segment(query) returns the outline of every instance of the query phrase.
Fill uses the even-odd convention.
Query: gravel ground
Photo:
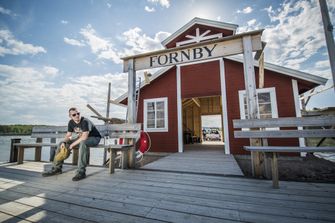
[[[279,176],[280,180],[294,181],[313,182],[328,182],[335,183],[335,162],[330,161],[322,158],[319,158],[313,155],[309,155],[306,157],[294,157],[280,156],[278,160]],[[235,157],[243,172],[246,176],[251,177],[251,161],[249,155],[236,155]]]

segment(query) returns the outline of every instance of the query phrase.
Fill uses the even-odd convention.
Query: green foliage
[[[32,131],[33,125],[0,125],[0,135],[30,135]]]

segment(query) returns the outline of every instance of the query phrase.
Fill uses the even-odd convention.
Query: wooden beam
[[[128,109],[127,122],[131,124],[136,123],[136,118],[137,120],[136,113],[136,78],[135,61],[134,59],[130,59],[128,63]],[[128,155],[128,164],[129,168],[135,168],[135,149],[133,148],[129,150]],[[125,143],[131,144],[131,142],[127,142]]]
[[[252,51],[253,53],[252,44],[252,39],[250,35],[248,36],[243,36],[243,40],[244,68],[244,74],[246,93],[247,104],[248,116],[249,119],[257,119],[258,109],[257,103],[257,99],[256,86]],[[253,176],[258,177],[262,175],[261,161],[260,152],[251,152],[252,164],[252,170]],[[259,139],[250,139],[250,145],[257,146],[261,144]]]
[[[134,69],[139,70],[180,64],[192,62],[217,58],[243,53],[243,47],[242,38],[246,36],[251,36],[251,47],[252,51],[256,51],[262,49],[261,37],[263,30],[255,31],[244,33],[213,40],[172,48],[136,55],[123,58],[124,62],[124,72],[128,71],[130,60],[132,59],[136,60]]]
[[[119,103],[114,100],[110,99],[110,103],[117,105],[122,107],[127,108],[128,106],[121,103]]]
[[[94,113],[99,117],[102,117],[102,115],[98,112],[91,106],[88,104],[87,103],[87,107]]]
[[[335,84],[335,46],[333,34],[333,27],[330,20],[328,9],[327,5],[326,0],[319,0],[320,7],[321,11],[322,20],[323,22],[324,30],[327,46],[330,64],[332,74],[333,84],[334,86]]]
[[[259,59],[259,88],[264,88],[264,53],[262,52]]]
[[[150,84],[150,78],[151,74],[148,72],[144,72],[144,76],[145,82],[146,84]]]
[[[333,115],[330,115],[326,116],[304,117],[288,117],[280,118],[258,119],[251,119],[245,120],[247,119],[241,120],[239,119],[233,120],[233,124],[234,128],[251,128],[253,127],[258,128],[263,127],[265,128],[282,127],[309,126],[309,127],[314,126],[331,126],[335,125],[335,116]]]
[[[197,98],[192,98],[192,101],[200,108],[201,107],[200,102],[201,101]]]
[[[266,44],[267,43],[262,41],[262,49],[255,52],[257,53],[255,54],[254,58],[256,61],[260,59],[261,55],[264,54],[264,51]]]
[[[110,101],[111,87],[111,83],[108,84],[108,88],[107,103],[106,118],[109,118],[110,105]]]

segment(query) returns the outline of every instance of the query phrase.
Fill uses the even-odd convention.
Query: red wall
[[[150,151],[153,152],[178,152],[178,137],[177,104],[176,99],[177,95],[176,84],[176,69],[172,68],[166,73],[161,76],[142,89],[140,93],[140,101],[138,111],[138,115],[137,119],[139,123],[143,123],[143,100],[146,99],[165,97],[168,97],[168,132],[151,132],[147,133],[150,135],[152,145]]]
[[[235,140],[233,130],[234,132],[232,120],[235,119],[240,119],[240,113],[238,91],[245,89],[244,84],[243,64],[241,63],[225,59],[225,70],[226,84],[227,100],[228,120],[229,136],[230,146],[230,150],[232,154],[248,154],[248,152],[244,151],[242,147],[249,144],[249,139],[236,139]],[[281,117],[295,117],[295,109],[293,95],[292,85],[291,80],[288,76],[267,70],[265,70],[264,88],[271,87],[275,87],[276,91],[277,102],[278,116]],[[298,145],[298,139],[271,139],[269,141],[269,145]],[[258,68],[255,69],[256,79],[256,84],[258,87]]]
[[[220,79],[219,68],[219,61],[214,61],[210,62],[185,66],[181,66],[181,97],[183,98],[200,97],[216,95],[221,95]]]
[[[176,68],[172,68],[166,73],[162,75],[141,90],[141,95],[138,113],[138,122],[143,123],[143,99],[157,98],[162,97],[168,97],[168,132],[149,132],[152,142],[152,146],[150,151],[157,152],[178,152],[178,132],[176,92]],[[216,95],[221,95],[221,91],[219,69],[219,61],[184,66],[181,67],[182,98],[198,97]],[[226,80],[227,102],[228,124],[229,132],[230,150],[232,154],[248,154],[241,148],[249,143],[249,139],[235,139],[233,135],[233,128],[232,119],[240,119],[238,91],[245,89],[244,85],[243,64],[241,63],[225,59],[225,74]],[[277,100],[278,112],[279,117],[295,117],[295,111],[291,79],[290,77],[271,71],[265,70],[265,88],[270,87],[275,87]],[[268,145],[298,145],[298,139],[270,139]],[[256,77],[256,82],[258,82],[258,68],[255,69]]]

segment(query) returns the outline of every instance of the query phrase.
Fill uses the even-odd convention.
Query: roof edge
[[[328,80],[328,79],[321,77],[308,73],[296,70],[289,68],[284,67],[266,62],[264,62],[264,69],[265,69],[276,72],[285,74],[286,75],[304,80],[315,83],[321,85],[325,85]],[[243,64],[243,58],[235,56],[224,57],[228,59],[238,62],[242,62]],[[255,60],[254,62],[254,66],[259,67],[259,65]]]
[[[168,66],[161,69],[154,73],[152,77],[150,78],[150,82],[154,81],[157,78],[163,74],[168,71],[176,65],[171,65],[173,66]],[[128,96],[128,91],[126,92],[122,95],[120,96],[116,99],[114,100],[118,103],[121,103],[121,101],[125,100]],[[142,88],[147,85],[144,80],[140,84],[140,88]]]

